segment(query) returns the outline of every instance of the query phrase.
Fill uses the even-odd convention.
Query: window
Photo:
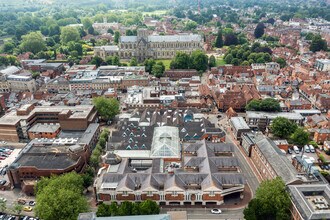
[[[122,194],[124,196],[128,196],[128,192],[127,191],[123,191]]]
[[[214,190],[213,192],[212,190],[209,194],[209,196],[215,196]]]
[[[147,191],[147,196],[152,196],[153,195],[152,191]]]
[[[173,191],[172,194],[172,196],[178,196],[178,195],[177,191]]]

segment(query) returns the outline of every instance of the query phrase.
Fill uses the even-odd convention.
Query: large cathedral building
[[[189,54],[196,50],[202,50],[204,42],[201,35],[190,34],[174,35],[149,35],[148,29],[139,29],[137,32],[137,36],[121,36],[119,42],[118,46],[102,46],[94,48],[94,55],[100,57],[104,59],[108,56],[112,56],[116,55],[125,60],[129,60],[133,57],[136,57],[139,62],[143,61],[148,58],[159,59],[172,59],[178,51],[184,52]]]

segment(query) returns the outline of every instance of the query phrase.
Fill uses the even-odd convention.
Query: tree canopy
[[[268,112],[281,111],[281,109],[280,105],[278,101],[272,98],[265,98],[267,99],[259,100],[254,99],[249,102],[246,106],[246,110],[251,111],[266,111]]]
[[[309,143],[309,133],[302,128],[303,127],[299,127],[292,133],[291,137],[291,141],[292,140],[294,144],[301,146],[305,146],[304,145]]]
[[[285,183],[283,181],[280,177],[278,177],[272,180],[267,180],[261,183],[258,189],[257,189],[255,198],[250,201],[248,207],[244,209],[244,218],[247,220],[266,220],[264,219],[271,220],[287,220],[291,219],[290,208],[291,203],[289,195],[286,189]]]
[[[215,45],[215,47],[220,48],[223,46],[223,40],[222,31],[223,30],[219,29],[217,35]]]
[[[68,220],[74,220],[78,218],[79,213],[86,212],[88,211],[88,206],[86,198],[83,195],[83,180],[82,176],[74,172],[69,173],[58,176],[53,176],[50,178],[43,178],[39,181],[36,186],[36,205],[35,209],[36,215],[45,220],[59,219]]]
[[[65,44],[66,44],[71,41],[79,41],[80,39],[80,34],[78,29],[74,27],[66,26],[61,29],[61,33],[60,38],[62,43]]]
[[[95,106],[100,116],[106,120],[107,120],[114,118],[118,113],[119,115],[119,104],[118,100],[114,98],[96,97],[97,98],[93,98],[93,103]]]
[[[119,206],[115,203],[114,202],[110,205],[102,203],[98,207],[96,214],[99,217],[114,216],[141,215],[148,215],[159,214],[160,210],[160,209],[156,202],[151,200],[145,200],[140,203],[134,203],[127,201],[125,201],[120,205]]]
[[[46,49],[46,45],[40,32],[32,32],[28,34],[22,36],[22,40],[20,46],[21,50],[25,52],[31,52],[34,54],[35,54]]]
[[[319,35],[315,35],[312,40],[310,47],[310,49],[313,53],[314,52],[322,50],[326,51],[327,49],[327,44],[326,40],[322,39],[323,38]]]
[[[154,65],[153,64],[151,72],[152,74],[153,75],[158,78],[162,77],[165,70],[165,64],[164,66],[163,62],[160,61],[158,62]]]
[[[188,69],[190,65],[190,57],[187,53],[181,52],[177,52],[175,56],[172,60],[170,64],[171,69]]]
[[[255,38],[259,38],[263,36],[265,27],[266,26],[262,23],[258,23],[258,24],[255,29],[254,34]]]
[[[290,136],[297,128],[297,124],[283,117],[278,117],[273,120],[273,121],[270,128],[271,128],[272,133],[276,136],[280,137],[281,138],[285,138],[290,137]]]

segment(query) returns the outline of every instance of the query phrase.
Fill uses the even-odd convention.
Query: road
[[[170,209],[166,208],[162,208],[161,213],[167,213],[167,211],[186,211],[188,219],[195,219],[204,220],[213,219],[232,220],[243,220],[244,218],[243,212],[243,208],[235,210],[231,210],[221,209],[222,210],[222,214],[214,214],[210,213],[211,208],[181,208],[176,208]]]
[[[231,143],[235,145],[234,152],[234,153],[237,157],[239,161],[241,170],[244,175],[246,178],[247,182],[253,193],[254,196],[256,191],[259,185],[259,182],[250,165],[247,161],[245,157],[242,153],[237,145],[233,140],[230,134],[227,133],[228,122],[224,114],[221,114],[224,116],[219,120],[215,114],[211,114],[209,115],[208,116],[210,121],[216,125],[216,127],[220,127],[222,129],[226,132],[226,141],[227,143]]]

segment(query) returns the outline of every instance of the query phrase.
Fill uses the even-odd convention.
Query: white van
[[[306,153],[310,153],[310,149],[309,149],[308,145],[304,145],[304,152]]]
[[[315,153],[315,147],[314,149],[313,145],[309,145],[309,148],[311,153]]]
[[[296,154],[299,154],[300,152],[299,148],[295,145],[294,147],[293,145],[293,149]]]

